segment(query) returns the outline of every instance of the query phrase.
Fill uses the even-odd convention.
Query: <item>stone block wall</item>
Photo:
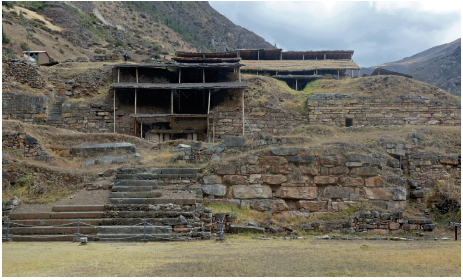
[[[26,84],[33,88],[37,88],[41,89],[45,87],[46,83],[39,73],[38,70],[38,65],[33,62],[25,60],[15,59],[10,59],[2,62],[4,63],[2,65],[3,73],[9,76],[9,77],[13,77],[15,81],[22,84]]]
[[[268,108],[245,108],[245,136],[248,138],[254,138],[259,136],[260,132],[266,132],[276,136],[288,135],[293,128],[307,123],[306,117],[297,113],[287,113],[281,110]],[[215,138],[218,139],[224,138],[224,136],[242,136],[243,132],[243,126],[241,106],[238,108],[229,108],[217,106],[211,110],[211,114],[215,115],[215,118],[211,120],[210,129],[210,137],[212,140],[212,129],[214,126]]]
[[[7,92],[2,92],[2,119],[18,119],[26,123],[39,124],[44,124],[47,116],[48,102],[48,98],[41,96],[31,96],[22,94],[18,94]]]
[[[239,164],[211,165],[209,174],[202,178],[203,182],[202,190],[209,202],[238,206],[259,211],[268,211],[275,212],[294,211],[307,216],[314,212],[339,212],[362,201],[369,201],[387,210],[403,210],[406,205],[407,191],[405,187],[389,187],[384,183],[387,178],[381,177],[382,166],[380,160],[369,156],[355,155],[326,155],[322,149],[314,149],[275,147],[268,154],[247,156],[246,162]]]
[[[314,94],[309,97],[307,103],[309,111],[309,124],[320,124],[343,127],[346,126],[346,119],[351,119],[353,126],[362,126],[403,125],[440,125],[457,126],[461,125],[461,103],[447,103],[437,99],[430,99],[429,97],[416,95],[403,95],[398,98],[386,98],[365,96],[361,96],[346,94],[333,93],[331,94]]]
[[[61,128],[71,129],[83,132],[92,133],[96,133],[113,132],[113,127],[114,123],[113,118],[113,109],[112,105],[96,103],[70,102],[62,104],[62,121]]]
[[[24,156],[25,157],[33,159],[48,162],[53,162],[53,157],[47,154],[45,150],[41,146],[38,140],[28,135],[24,132],[8,132],[2,131],[2,149],[4,152],[11,151]]]

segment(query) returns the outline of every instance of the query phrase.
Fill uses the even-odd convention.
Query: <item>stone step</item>
[[[42,219],[66,219],[89,218],[101,218],[103,212],[51,212],[47,213],[13,213],[9,216],[11,220],[21,220]]]
[[[143,192],[132,191],[128,192],[111,192],[109,197],[112,198],[158,198],[162,196],[162,193],[158,191],[151,191]]]
[[[146,198],[108,198],[108,203],[115,204],[145,204]]]
[[[117,211],[119,212],[112,213],[108,213],[105,217],[105,219],[112,219],[116,218],[121,219],[125,219],[129,218],[133,219],[138,218],[142,219],[157,218],[177,218],[181,216],[182,216],[188,219],[193,217],[193,212],[178,211]]]
[[[102,226],[121,225],[138,225],[143,224],[144,220],[143,218],[113,218],[109,219],[103,219],[101,220],[101,224]],[[179,217],[175,217],[173,218],[146,218],[146,223],[151,224],[158,226],[171,226],[183,224],[184,220],[185,219],[180,219]]]
[[[35,234],[39,235],[54,234],[77,234],[77,227],[64,227],[42,226],[37,226],[35,227],[13,227],[9,229],[9,234],[24,235],[31,235]],[[85,227],[79,226],[79,233],[86,234],[96,234],[98,231],[97,227]],[[6,228],[3,229],[3,234],[6,234]]]
[[[52,209],[53,212],[86,212],[103,211],[104,209],[104,205],[65,205],[61,206],[54,206]]]
[[[29,242],[36,242],[57,241],[73,241],[76,236],[77,235],[12,235],[8,237],[12,239],[12,241]],[[90,241],[95,241],[95,240],[94,236],[89,236],[84,234],[78,236],[83,237],[87,237],[89,242]]]
[[[134,186],[117,185],[113,186],[111,190],[113,193],[116,192],[149,192],[153,190],[159,189],[159,187],[151,186]]]
[[[95,237],[95,241],[104,242],[124,242],[133,241],[138,242],[143,241],[143,234],[139,235],[117,234],[99,234]],[[172,234],[146,234],[145,239],[145,240],[150,241],[163,241],[174,240]],[[192,238],[188,238],[188,240],[190,239]]]
[[[119,155],[128,154],[135,154],[136,152],[135,145],[130,143],[109,143],[107,144],[85,145],[79,146],[75,146],[71,148],[72,153],[74,156],[85,157],[90,157],[97,156],[103,154],[114,153],[118,153]]]
[[[146,230],[146,234],[172,234],[172,227],[170,226],[146,226],[146,229],[145,228],[144,226],[99,226],[98,229],[98,237],[99,235],[108,234],[120,234],[135,235],[142,234],[142,236],[145,230]]]
[[[116,180],[114,184],[114,186],[147,186],[156,187],[157,185],[157,180],[138,180],[134,179],[132,180],[128,179],[130,180]]]
[[[138,197],[140,198],[108,198],[108,203],[115,204],[168,204],[170,203],[180,205],[195,205],[196,203],[196,198],[184,199],[160,198],[142,198]]]
[[[50,219],[40,220],[11,220],[10,222],[10,226],[13,227],[19,227],[23,225],[28,226],[77,226],[77,219],[58,219],[54,220]],[[80,225],[84,226],[87,224],[96,226],[100,224],[101,220],[99,219],[80,219]]]
[[[161,174],[178,174],[183,176],[184,175],[195,175],[198,173],[198,169],[196,168],[162,168],[161,170]]]
[[[196,174],[181,174],[183,175],[175,174],[158,174],[144,173],[140,173],[138,174],[116,174],[115,177],[116,180],[126,179],[131,180],[129,179],[138,180],[148,180],[163,179],[168,178],[172,179],[185,178],[189,178],[194,179],[198,177],[198,175]]]

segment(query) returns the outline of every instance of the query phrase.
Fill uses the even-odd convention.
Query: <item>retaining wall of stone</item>
[[[26,123],[38,124],[42,124],[46,121],[48,105],[48,97],[38,96],[32,96],[21,94],[17,94],[9,92],[2,92],[2,119],[17,119],[22,121]]]
[[[410,95],[403,95],[397,98],[393,97],[389,98],[362,96],[347,94],[331,93],[333,94],[314,94],[309,97],[307,103],[309,114],[308,116],[309,124],[320,124],[343,127],[346,126],[346,119],[352,119],[352,126],[391,125],[441,125],[454,126],[461,125],[461,103],[448,103],[437,98],[433,100],[426,96]]]

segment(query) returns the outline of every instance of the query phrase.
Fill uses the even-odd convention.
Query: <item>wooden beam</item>
[[[172,88],[171,93],[171,114],[173,114],[173,91],[174,91]]]
[[[210,111],[210,103],[211,93],[211,89],[209,89],[208,102],[207,114],[209,115]]]
[[[134,102],[135,104],[135,115],[137,112],[137,89],[135,89],[135,98],[134,96],[135,100]]]

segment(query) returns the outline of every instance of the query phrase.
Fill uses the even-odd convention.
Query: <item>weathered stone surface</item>
[[[303,176],[303,174],[299,172],[295,172],[287,176],[288,182],[289,183],[304,184],[309,183],[309,177],[305,176]]]
[[[394,230],[395,230],[399,229],[400,225],[399,223],[391,222],[389,224],[389,229]]]
[[[314,179],[314,183],[317,184],[323,185],[334,184],[338,182],[338,177],[324,176],[315,176]]]
[[[319,166],[315,165],[309,165],[307,166],[300,166],[300,171],[302,174],[314,176],[318,174],[319,172]]]
[[[247,163],[250,164],[257,164],[259,157],[253,155],[249,155],[245,158],[247,159]]]
[[[360,162],[346,162],[345,166],[346,165],[348,167],[361,167],[363,164]]]
[[[320,156],[318,157],[318,161],[320,165],[340,165],[345,163],[346,161],[344,157],[336,155],[337,156]]]
[[[298,208],[302,208],[308,210],[312,212],[316,212],[327,211],[328,203],[327,201],[312,201],[300,200],[297,202],[297,206]]]
[[[72,147],[71,151],[74,156],[85,157],[90,157],[102,154],[113,153],[122,153],[127,154],[125,153],[135,154],[135,145],[128,143],[112,143],[110,144],[106,144],[88,145],[78,146]]]
[[[263,182],[268,184],[275,185],[277,185],[286,182],[287,180],[286,176],[282,175],[262,175]]]
[[[423,189],[414,189],[416,190],[411,190],[410,193],[410,198],[423,198],[425,197],[425,193]]]
[[[380,177],[370,177],[365,179],[365,186],[368,187],[381,187],[383,183],[383,179]]]
[[[402,200],[406,200],[406,198],[407,192],[405,187],[392,187],[394,188],[390,188],[392,192],[393,196],[392,199],[398,201]]]
[[[297,155],[300,151],[304,151],[306,149],[304,148],[283,147],[276,147],[271,149],[272,154],[279,156],[290,156]]]
[[[390,213],[384,212],[382,213],[380,213],[380,219],[384,221],[384,220],[388,220],[390,217]]]
[[[336,199],[349,198],[352,193],[354,193],[354,188],[350,187],[326,186],[323,193],[323,197],[328,198]]]
[[[269,211],[269,210],[278,212],[281,211],[285,211],[289,210],[289,208],[286,203],[283,199],[277,199],[273,200],[269,199],[263,199],[261,200],[253,200],[250,205],[250,208],[257,211]]]
[[[120,163],[124,163],[129,162],[129,158],[128,155],[123,155],[119,156],[107,156],[91,159],[84,162],[84,165],[94,165],[105,164]]]
[[[279,188],[278,189],[275,194],[275,197],[291,199],[313,199],[317,198],[318,194],[318,189],[315,187],[283,187],[283,186]]]
[[[328,175],[339,175],[348,174],[350,169],[344,166],[335,166],[337,167],[328,168],[327,173],[328,171]]]
[[[232,185],[239,185],[246,184],[246,178],[245,176],[235,175],[224,175],[222,179],[223,179],[223,183],[226,183]]]
[[[236,166],[234,165],[220,165],[222,166],[218,166],[216,173],[220,175],[234,175],[236,172]]]
[[[278,165],[282,165],[287,163],[287,161],[284,157],[272,156],[268,156],[266,157],[262,157],[258,159],[258,164],[260,165],[273,166]]]
[[[348,172],[353,175],[364,176],[375,176],[379,173],[379,169],[376,167],[357,167],[349,169],[351,170]]]
[[[401,149],[387,149],[386,151],[390,154],[392,155],[401,156],[405,156],[405,150]]]
[[[272,192],[270,187],[266,185],[262,185],[257,184],[253,185],[236,185],[231,187],[232,189],[233,197],[235,198],[242,199],[246,199],[261,198],[265,199],[268,198],[272,198]]]
[[[420,133],[414,132],[413,134],[412,132],[412,137],[415,138],[422,140],[425,140],[425,136],[424,135]]]
[[[457,158],[453,158],[445,157],[447,158],[442,158],[439,160],[442,164],[453,165],[458,165],[459,163],[458,159]]]
[[[248,171],[247,173],[251,173],[258,174],[264,173],[268,171],[270,167],[268,166],[255,165],[251,165],[247,167]]]
[[[394,158],[389,158],[387,161],[387,165],[393,168],[398,168],[400,167],[400,163],[399,160],[398,160]]]
[[[222,183],[222,179],[221,176],[215,175],[206,175],[208,176],[204,176],[203,179],[204,184],[208,185],[215,184],[220,184]]]
[[[286,164],[284,165],[277,165],[269,166],[269,171],[274,174],[289,174],[293,172],[293,168],[290,166]]]
[[[347,155],[346,157],[346,161],[351,162],[359,162],[366,165],[375,166],[381,166],[381,162],[379,159],[367,156],[357,155]]]
[[[344,210],[351,206],[353,206],[357,204],[357,202],[349,201],[344,201],[340,202],[332,202],[331,205],[331,210],[335,212],[339,212]]]
[[[30,145],[30,146],[35,144],[39,144],[39,141],[35,138],[29,135],[26,135],[24,140],[24,144],[26,145]]]
[[[405,183],[404,179],[403,179],[400,177],[389,177],[388,179],[387,177],[387,182],[388,182],[395,185],[401,185]]]
[[[365,194],[365,198],[373,200],[405,200],[406,198],[406,189],[403,187],[395,187],[393,188],[364,188]]]
[[[246,138],[235,136],[230,136],[224,139],[224,144],[228,147],[244,147],[246,144]]]
[[[260,181],[262,177],[262,175],[260,174],[251,174],[249,177],[249,183],[252,184],[258,184]]]
[[[226,193],[226,186],[219,184],[214,184],[210,185],[204,185],[201,187],[202,191],[206,194],[217,196],[224,196]]]
[[[340,184],[345,187],[362,186],[364,185],[364,181],[362,178],[358,177],[343,177],[339,179]]]
[[[307,156],[301,155],[303,156],[290,156],[286,158],[288,162],[297,163],[302,163],[309,164],[315,161],[316,159],[316,157],[312,156]]]

